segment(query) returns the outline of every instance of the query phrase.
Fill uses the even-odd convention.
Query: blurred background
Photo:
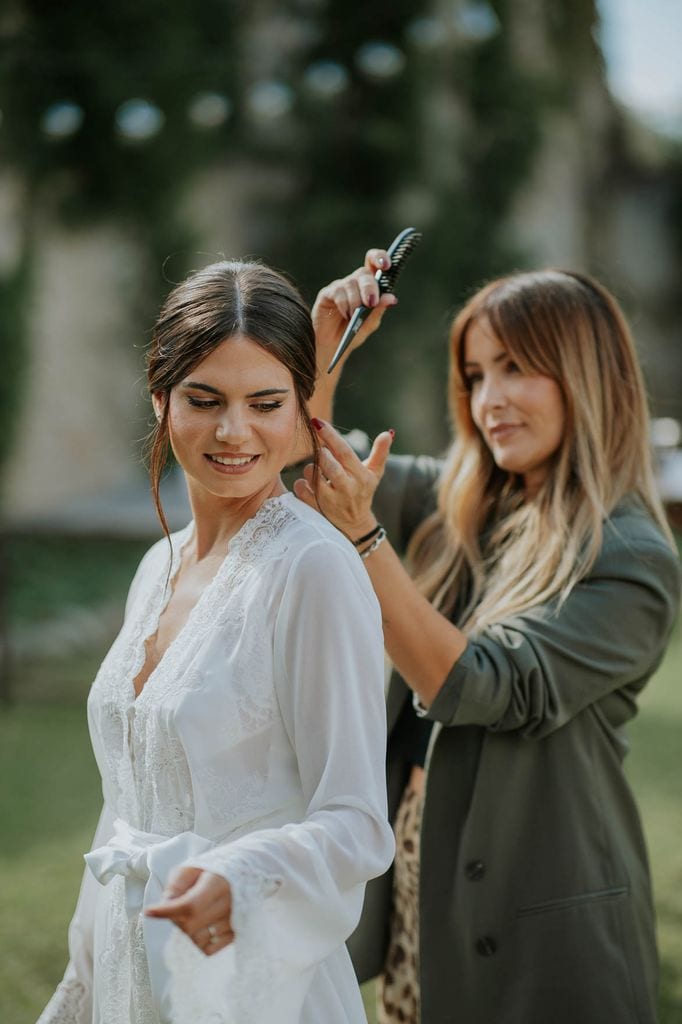
[[[387,245],[403,226],[415,225],[425,236],[399,283],[400,307],[351,363],[339,394],[335,421],[344,428],[397,429],[396,451],[440,451],[446,442],[445,372],[447,320],[467,296],[493,274],[548,264],[590,271],[617,294],[633,327],[650,390],[660,485],[673,521],[682,526],[682,343],[682,61],[682,5],[676,0],[393,0],[392,4],[354,5],[338,0],[173,0],[121,0],[115,5],[39,0],[6,0],[0,11],[0,863],[0,1019],[7,1024],[33,1022],[64,968],[66,926],[101,798],[84,725],[84,699],[100,659],[120,624],[124,592],[140,555],[158,534],[140,454],[150,411],[143,391],[143,353],[158,307],[172,283],[219,256],[256,256],[291,274],[311,303],[319,286],[357,266],[369,245]],[[632,733],[631,772],[649,835],[657,893],[663,968],[661,1022],[682,1021],[682,798],[678,763],[682,637],[679,625],[667,660],[646,694]],[[164,495],[171,525],[181,525],[188,513],[182,483],[170,473]]]

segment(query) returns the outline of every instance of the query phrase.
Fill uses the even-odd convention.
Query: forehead
[[[507,348],[495,333],[487,317],[481,316],[470,323],[466,330],[462,354],[464,363],[480,363],[507,351]]]
[[[251,382],[261,385],[291,387],[294,380],[289,370],[274,354],[252,339],[242,334],[237,334],[227,338],[190,370],[188,378],[217,386],[227,387],[231,382],[250,387]]]

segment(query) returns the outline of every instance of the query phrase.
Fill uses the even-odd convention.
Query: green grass
[[[627,771],[638,801],[650,849],[657,911],[662,980],[660,1024],[680,1024],[682,1020],[682,772],[680,768],[680,743],[682,735],[682,622],[678,624],[663,665],[642,696],[639,714],[630,728],[631,752],[627,760]]]
[[[52,992],[65,964],[66,926],[74,907],[83,866],[82,854],[89,847],[101,799],[99,778],[87,737],[84,707],[34,706],[19,706],[0,715],[0,878],[0,1020],[5,1024],[32,1024]]]

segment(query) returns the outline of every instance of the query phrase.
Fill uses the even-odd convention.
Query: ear
[[[157,421],[161,421],[167,402],[167,398],[164,392],[154,392],[151,397],[154,411]]]

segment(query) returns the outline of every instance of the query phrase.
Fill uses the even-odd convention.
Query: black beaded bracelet
[[[377,526],[370,531],[365,535],[357,539],[352,541],[353,545],[357,547],[370,540],[376,536],[383,528],[381,524],[377,524]]]
[[[359,552],[361,558],[364,559],[368,558],[381,544],[386,539],[387,535],[385,529],[382,527],[372,541],[366,548]]]

